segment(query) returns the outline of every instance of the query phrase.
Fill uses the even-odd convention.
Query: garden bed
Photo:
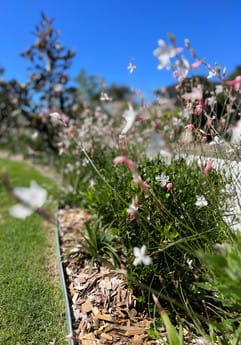
[[[88,213],[77,208],[73,209],[67,208],[59,210],[58,215],[60,243],[61,243],[62,263],[64,268],[66,288],[68,292],[69,300],[68,308],[72,318],[72,324],[73,334],[68,337],[71,343],[84,345],[103,344],[130,345],[151,345],[164,343],[167,341],[167,337],[164,326],[160,333],[160,339],[156,340],[151,340],[150,331],[155,320],[148,314],[148,309],[139,312],[137,306],[137,300],[132,291],[128,286],[124,268],[115,270],[103,265],[99,266],[95,266],[91,269],[89,259],[80,255],[83,238],[81,234],[81,229],[84,223],[89,217]],[[184,344],[200,344],[203,338],[199,338],[195,339],[188,331],[183,329]]]

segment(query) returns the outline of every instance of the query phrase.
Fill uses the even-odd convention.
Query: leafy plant
[[[90,268],[92,268],[95,262],[113,266],[120,265],[120,258],[116,249],[116,236],[114,236],[112,229],[112,224],[106,225],[102,225],[101,219],[92,219],[92,221],[86,223],[84,231],[84,241],[82,245],[84,252],[90,256]]]
[[[221,333],[221,340],[222,344],[239,344],[241,337],[241,317],[240,313],[241,307],[241,273],[240,269],[241,263],[241,235],[237,233],[230,236],[231,241],[220,244],[216,246],[215,253],[205,253],[200,250],[199,255],[202,264],[207,268],[207,280],[205,284],[201,284],[203,288],[210,292],[212,295],[212,299],[214,306],[217,299],[222,306],[221,308],[227,312],[222,314],[222,323],[216,324],[214,325]],[[231,342],[230,341],[229,333],[232,333]],[[216,313],[220,313],[220,309]]]

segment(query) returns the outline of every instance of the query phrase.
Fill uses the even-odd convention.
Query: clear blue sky
[[[7,0],[2,0],[0,11],[0,66],[5,68],[5,79],[15,78],[23,82],[27,80],[28,73],[27,69],[28,63],[25,59],[18,55],[36,40],[30,33],[40,21],[40,11],[44,11],[47,17],[55,17],[54,27],[61,30],[60,41],[67,47],[75,50],[77,54],[70,70],[70,75],[74,78],[83,67],[88,73],[105,77],[107,85],[113,83],[125,85],[141,90],[148,97],[154,89],[172,84],[174,80],[170,72],[157,69],[158,60],[153,56],[153,51],[157,46],[158,39],[162,38],[166,39],[166,34],[171,31],[176,37],[178,46],[183,45],[184,38],[189,38],[200,57],[205,58],[211,64],[217,62],[222,66],[227,66],[229,74],[241,61],[241,0],[204,0],[200,1],[186,0],[162,1],[158,0]],[[128,73],[127,66],[131,58],[134,58],[138,69],[132,74]]]

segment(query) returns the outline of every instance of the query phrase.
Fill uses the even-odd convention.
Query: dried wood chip
[[[84,345],[97,345],[97,342],[95,337],[93,333],[88,333],[90,334],[86,334],[79,337],[79,340],[81,340],[81,344]]]
[[[112,341],[113,339],[114,338],[110,335],[106,333],[102,333],[100,336],[100,337],[109,341]]]
[[[123,313],[121,307],[120,309],[117,305],[116,310],[118,313],[120,317],[125,318],[126,316],[127,315]]]
[[[145,331],[145,329],[141,328],[136,328],[138,327],[129,326],[131,327],[126,327],[128,328],[124,334],[124,336],[128,336],[139,335],[143,334]]]
[[[109,315],[107,314],[97,314],[96,317],[101,320],[103,320],[109,322],[114,322],[113,318]]]
[[[86,313],[90,312],[93,308],[93,306],[90,300],[88,299],[87,298],[86,302],[85,302],[81,305],[81,309],[82,313]]]
[[[129,311],[129,313],[128,314],[131,320],[132,319],[133,321],[133,318],[134,320],[137,315],[137,310],[133,308]]]
[[[143,337],[139,336],[140,335],[135,335],[132,340],[133,345],[142,345],[143,343]]]
[[[92,309],[92,311],[95,317],[96,316],[99,314],[100,314],[100,310],[96,307],[94,306]]]

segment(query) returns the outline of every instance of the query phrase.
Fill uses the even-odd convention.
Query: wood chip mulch
[[[62,260],[64,266],[69,297],[71,305],[73,321],[74,339],[77,345],[111,344],[120,345],[150,345],[163,344],[167,339],[165,330],[161,331],[160,335],[162,340],[151,340],[148,336],[148,330],[151,324],[154,320],[145,312],[138,312],[136,308],[136,298],[128,287],[124,270],[115,270],[108,267],[104,266],[90,268],[90,261],[85,257],[81,257],[81,242],[83,239],[81,232],[84,222],[91,216],[86,212],[79,209],[60,209],[58,215],[61,242]],[[190,339],[188,332],[183,336],[186,340],[185,344],[205,344],[204,341]]]

